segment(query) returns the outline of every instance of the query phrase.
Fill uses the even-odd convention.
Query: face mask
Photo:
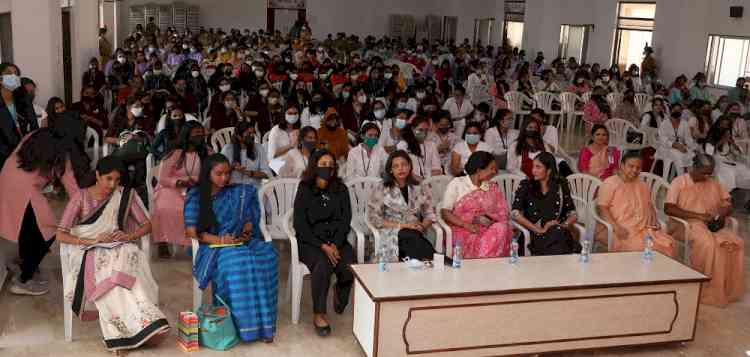
[[[190,52],[193,53],[197,52],[197,49],[195,48],[190,48]]]
[[[201,135],[202,136],[194,136],[189,138],[189,144],[196,148],[202,148],[205,143],[205,137]]]
[[[513,120],[505,120],[507,121],[502,121],[502,126],[507,129],[511,129],[513,126]]]
[[[269,104],[275,105],[276,104],[280,101],[279,100],[277,97],[271,97],[273,98],[269,98]]]
[[[358,100],[360,104],[366,104],[367,102],[367,96],[363,95],[364,96],[359,96]]]
[[[430,63],[434,66],[437,66],[439,62],[438,60],[434,60]]]
[[[607,82],[611,79],[607,76],[604,77],[602,77],[602,81]]]
[[[20,79],[17,75],[13,74],[2,75],[2,86],[8,90],[13,91],[20,87]]]
[[[438,131],[444,135],[450,132],[451,127],[440,127],[439,126]]]
[[[124,64],[126,62],[126,58],[124,57],[118,57],[117,60],[119,63]]]
[[[426,97],[426,93],[424,92],[417,92],[416,95],[417,98],[420,99],[420,100],[425,98]]]
[[[671,115],[672,118],[677,119],[681,118],[682,114],[681,112],[672,112]]]
[[[214,69],[208,69],[207,68],[206,73],[209,77],[214,75],[216,72],[216,70]]]
[[[391,79],[392,77],[392,73],[385,73],[384,76],[385,79]]]
[[[580,78],[576,80],[577,85],[578,84],[582,84],[584,83],[584,79],[582,78]]]
[[[236,103],[235,101],[226,101],[225,103],[225,107],[228,109],[233,109],[235,107]]]
[[[262,77],[264,75],[264,71],[256,71],[254,72],[256,76],[257,77]]]
[[[291,75],[290,73],[290,77],[292,80],[296,80],[298,77],[298,75],[294,73],[292,73]]]
[[[336,121],[328,121],[327,123],[326,121],[326,126],[328,129],[335,130],[338,126],[338,122]]]
[[[398,102],[397,104],[397,108],[400,109],[405,109],[407,106],[407,102]]]
[[[311,141],[305,140],[303,142],[302,140],[301,146],[303,149],[307,149],[307,151],[312,152],[316,149],[317,144],[315,141]]]
[[[386,114],[386,111],[383,109],[378,109],[374,111],[374,115],[376,119],[381,120],[383,120]]]
[[[266,97],[268,95],[269,91],[268,89],[261,89],[259,92],[262,97]]]
[[[231,85],[227,84],[223,85],[222,85],[218,88],[223,92],[227,92],[231,89]]]
[[[363,142],[367,147],[372,148],[378,143],[378,138],[366,137],[365,138]]]
[[[347,99],[350,97],[350,92],[342,92],[342,98]]]
[[[397,129],[401,129],[405,128],[406,124],[406,120],[404,119],[397,118],[394,125]]]
[[[132,109],[131,107],[131,112],[134,117],[136,117],[136,118],[141,116],[143,112],[143,108],[137,107],[133,107]]]
[[[333,168],[327,167],[319,167],[316,169],[316,173],[317,177],[321,179],[326,181],[330,180],[333,174]]]
[[[414,135],[417,140],[418,141],[422,142],[423,141],[427,138],[427,134],[425,131],[419,130],[414,132]]]
[[[359,76],[360,75],[352,75],[350,77],[352,82],[353,81],[357,81],[357,80]]]
[[[479,134],[466,134],[465,139],[465,140],[467,144],[472,145],[478,144],[481,138]]]
[[[88,67],[92,70],[93,70],[97,69],[97,65],[92,64]]]
[[[299,118],[300,117],[296,114],[286,114],[285,117],[286,122],[290,124],[296,124]]]
[[[198,71],[191,71],[191,74],[193,78],[198,78],[200,76],[200,72]]]

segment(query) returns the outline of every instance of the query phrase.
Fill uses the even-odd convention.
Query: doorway
[[[476,45],[481,45],[485,46],[491,44],[493,31],[494,22],[494,18],[486,18],[482,19],[475,19],[474,30],[474,34],[473,43]]]
[[[12,38],[11,15],[10,13],[0,14],[0,62],[5,63],[12,63],[13,55]]]
[[[561,25],[560,42],[558,57],[565,59],[573,57],[580,63],[585,63],[587,59],[587,54],[589,37],[589,33],[593,26],[594,25]]]
[[[63,60],[64,88],[64,100],[67,106],[72,105],[72,86],[73,82],[72,75],[72,62],[71,39],[70,32],[71,34],[71,16],[70,7],[62,8],[62,32]]]
[[[298,20],[306,21],[306,9],[292,9],[272,8],[268,8],[267,13],[267,31],[272,32],[277,30],[284,34],[288,34]]]

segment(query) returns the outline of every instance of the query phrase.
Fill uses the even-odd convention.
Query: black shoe
[[[343,314],[348,304],[351,287],[341,288],[336,283],[334,286],[334,309],[337,314]]]
[[[318,336],[322,337],[326,337],[330,335],[331,333],[331,329],[330,325],[324,326],[323,327],[319,326],[318,326],[314,323],[315,330]]]

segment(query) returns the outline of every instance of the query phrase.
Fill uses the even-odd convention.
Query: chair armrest
[[[579,239],[583,239],[585,237],[586,231],[582,224],[576,223],[575,222],[574,227],[577,231],[578,229],[579,235],[580,233]]]
[[[727,221],[728,225],[734,233],[738,233],[739,231],[739,224],[737,220],[733,217],[727,217]]]
[[[433,224],[430,228],[430,229],[434,230],[436,235],[435,248],[436,252],[441,254],[445,252],[445,248],[444,244],[445,240],[445,231],[444,227],[438,224],[434,223]]]
[[[375,253],[376,251],[377,253],[380,248],[381,235],[378,229],[365,217],[365,223],[368,228],[369,228],[373,235]]]
[[[283,223],[283,227],[284,231],[289,238],[291,254],[291,262],[294,263],[299,262],[299,255],[298,244],[296,234],[290,224],[293,216],[293,210],[289,210],[284,216]]]
[[[685,263],[689,263],[690,255],[689,230],[689,225],[687,221],[678,217],[666,215],[669,219],[673,220],[683,226],[683,230],[684,234],[683,238],[684,250],[684,254],[683,258]]]
[[[602,224],[606,229],[607,233],[607,250],[612,252],[613,247],[613,243],[614,235],[613,228],[612,224],[611,224],[600,217],[595,207],[591,207],[591,214],[594,219],[596,223]]]
[[[194,266],[195,262],[199,248],[200,244],[198,240],[196,239],[191,239],[192,249],[192,261]]]
[[[358,225],[354,223],[354,220],[352,220],[351,227],[352,230],[356,236],[357,260],[358,263],[363,264],[365,263],[364,259],[365,243],[365,233],[360,230]]]
[[[452,241],[453,243],[452,234],[452,230],[448,224],[444,220],[440,214],[438,214],[438,219],[437,223],[444,233],[444,245],[445,249],[442,251],[447,257],[452,257],[453,252]]]
[[[531,242],[531,238],[529,230],[524,227],[519,223],[513,220],[511,220],[511,224],[512,226],[520,231],[524,237],[526,245],[525,249],[526,255],[526,256],[530,256],[531,255],[530,246]]]

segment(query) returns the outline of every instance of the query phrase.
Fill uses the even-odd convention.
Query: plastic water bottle
[[[387,271],[387,261],[388,263],[387,251],[385,246],[384,244],[379,247],[377,255],[378,269],[381,273]]]
[[[653,239],[650,234],[647,234],[644,239],[645,241],[643,255],[643,260],[646,261],[650,261],[652,260],[654,255],[653,250]]]
[[[518,263],[519,259],[519,251],[518,234],[514,234],[512,238],[512,239],[510,247],[510,264],[514,264]]]
[[[590,259],[590,241],[588,237],[583,237],[585,238],[581,241],[582,249],[581,247],[581,252],[579,257],[579,261],[582,263],[588,263]]]
[[[453,258],[452,267],[455,268],[461,268],[462,264],[462,249],[460,243],[457,243],[453,251]]]

